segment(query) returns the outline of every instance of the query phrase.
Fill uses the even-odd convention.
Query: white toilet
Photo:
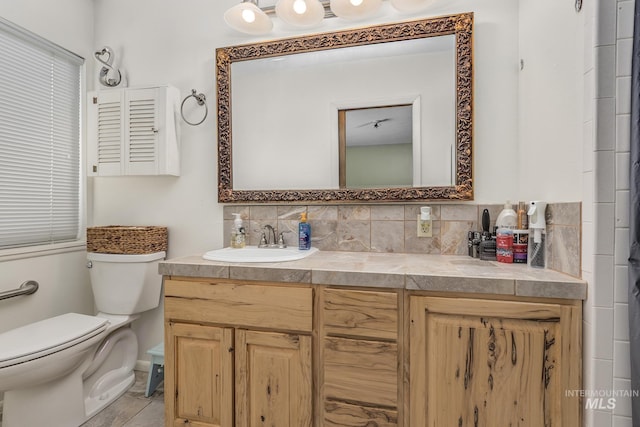
[[[163,283],[156,264],[165,257],[165,251],[141,255],[87,254],[91,283],[98,312],[97,316],[69,313],[40,321],[0,334],[0,392],[4,392],[2,427],[78,427],[125,392],[134,382],[134,368],[138,353],[137,337],[129,326],[142,312],[158,307]]]

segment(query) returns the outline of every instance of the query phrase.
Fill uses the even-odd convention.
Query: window
[[[83,59],[44,39],[0,18],[0,249],[58,243],[77,240],[81,232],[81,169],[80,148],[82,71]]]

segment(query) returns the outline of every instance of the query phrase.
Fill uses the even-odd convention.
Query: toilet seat
[[[6,367],[38,358],[60,351],[84,341],[105,331],[110,323],[107,319],[75,313],[68,313],[40,321],[21,327],[0,334],[0,368]]]

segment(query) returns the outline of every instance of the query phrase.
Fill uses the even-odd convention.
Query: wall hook
[[[103,65],[103,67],[100,71],[98,80],[103,86],[110,87],[116,87],[122,82],[122,75],[119,69],[116,68],[114,64],[115,60],[115,55],[113,51],[110,47],[106,46],[100,50],[95,52],[94,56],[97,61]]]

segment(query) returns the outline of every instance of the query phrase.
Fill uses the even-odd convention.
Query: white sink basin
[[[255,246],[247,246],[244,248],[231,248],[229,247],[206,252],[203,256],[204,260],[218,261],[236,263],[277,262],[292,261],[302,259],[318,251],[317,247],[309,250],[300,250],[294,247],[280,248],[259,248]]]

